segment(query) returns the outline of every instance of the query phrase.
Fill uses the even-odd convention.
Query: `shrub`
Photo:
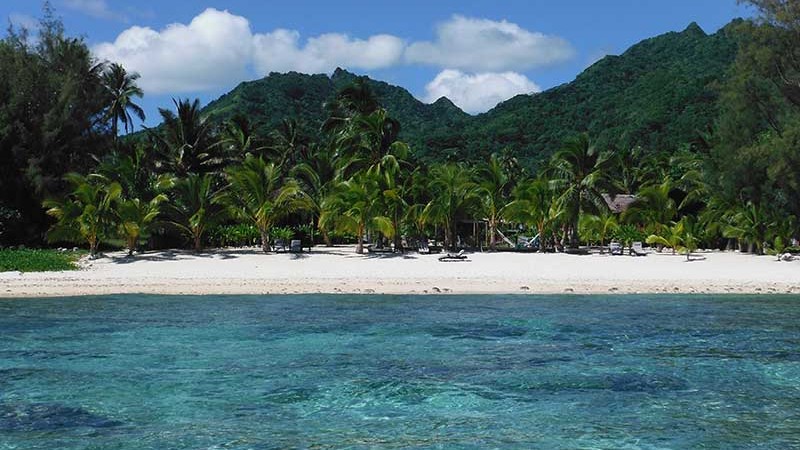
[[[619,227],[619,228],[614,234],[614,239],[620,241],[623,245],[630,246],[634,242],[644,242],[646,239],[646,234],[633,225],[627,224]]]
[[[256,245],[260,242],[260,234],[257,228],[251,224],[233,224],[215,227],[208,235],[208,240],[211,246],[216,247],[240,247]]]
[[[76,261],[87,252],[82,251],[62,251],[51,249],[0,249],[0,272],[9,271],[31,272],[50,271],[58,271],[73,270],[77,269]]]
[[[289,227],[276,227],[271,230],[270,234],[273,242],[282,241],[288,245],[295,235],[295,231]]]

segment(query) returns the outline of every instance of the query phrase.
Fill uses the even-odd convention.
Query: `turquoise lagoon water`
[[[0,301],[0,449],[203,449],[364,448],[800,448],[800,297],[568,296],[341,296],[122,296]]]

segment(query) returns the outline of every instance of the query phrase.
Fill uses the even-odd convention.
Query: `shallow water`
[[[316,296],[208,296],[200,297],[122,296],[0,301],[0,449],[220,449],[341,448],[800,448],[800,297],[551,296]]]

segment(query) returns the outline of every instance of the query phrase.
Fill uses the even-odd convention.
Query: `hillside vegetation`
[[[630,149],[638,146],[655,151],[669,150],[696,139],[711,128],[717,115],[718,90],[735,58],[737,48],[734,23],[709,36],[694,22],[681,32],[672,32],[640,42],[619,56],[606,56],[581,73],[574,81],[534,95],[518,95],[486,113],[470,117],[445,97],[426,105],[402,88],[363,77],[384,108],[402,124],[401,137],[419,159],[431,162],[449,160],[482,160],[492,153],[509,147],[525,165],[533,166],[548,159],[566,137],[585,131],[594,136],[598,146],[607,149]],[[285,119],[295,119],[309,135],[316,138],[326,117],[325,104],[334,99],[335,93],[359,77],[342,69],[337,69],[332,76],[273,73],[260,80],[245,82],[207,106],[203,112],[219,123],[241,113],[258,124],[265,134]]]

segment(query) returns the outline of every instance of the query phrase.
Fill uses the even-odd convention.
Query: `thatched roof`
[[[603,194],[603,198],[609,207],[612,212],[617,213],[621,213],[627,210],[630,205],[636,200],[636,196],[629,194],[619,194],[615,196],[612,196],[608,194]]]

